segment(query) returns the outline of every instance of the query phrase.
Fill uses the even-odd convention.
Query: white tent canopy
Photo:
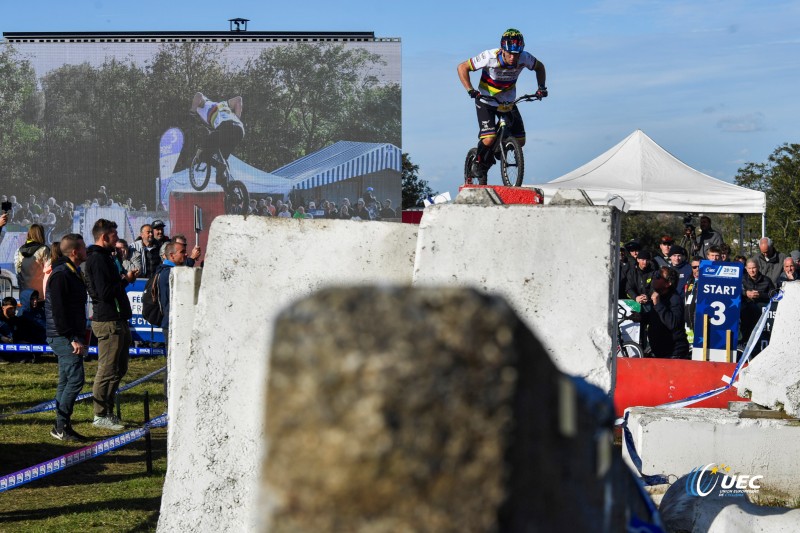
[[[623,198],[631,211],[706,213],[764,214],[766,210],[766,199],[764,193],[735,185],[712,177],[693,169],[676,158],[656,143],[641,130],[637,130],[614,147],[582,166],[548,183],[534,186],[543,189],[546,204],[559,189],[583,189],[596,205],[606,205],[611,196],[617,195]]]

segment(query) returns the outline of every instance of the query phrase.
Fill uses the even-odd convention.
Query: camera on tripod
[[[687,214],[687,215],[683,217],[682,221],[684,225],[685,231],[686,232],[691,231],[692,233],[695,231],[695,227],[693,224],[693,215],[691,214]]]

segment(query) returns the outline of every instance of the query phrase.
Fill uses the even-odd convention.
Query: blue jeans
[[[66,427],[70,426],[75,400],[82,390],[85,380],[83,361],[83,356],[71,353],[73,349],[69,339],[60,336],[58,337],[50,337],[46,339],[58,359],[59,379],[55,398],[56,406],[56,428],[61,431]]]

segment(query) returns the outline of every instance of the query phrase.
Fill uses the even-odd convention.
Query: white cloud
[[[717,127],[724,132],[747,133],[765,130],[764,117],[763,113],[758,112],[740,116],[731,116],[720,119],[717,123]]]

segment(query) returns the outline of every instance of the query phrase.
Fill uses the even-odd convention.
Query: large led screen
[[[0,196],[14,204],[4,240],[9,242],[35,222],[45,225],[48,243],[71,231],[90,235],[91,223],[101,216],[118,221],[121,236],[134,240],[142,224],[159,218],[167,224],[167,233],[184,233],[194,240],[196,205],[202,214],[202,242],[212,218],[222,213],[374,219],[398,219],[401,202],[401,121],[400,46],[399,40],[342,40],[327,42],[264,42],[248,38],[238,42],[140,42],[44,42],[40,39],[27,42],[4,42],[0,47]],[[197,148],[217,149],[208,139],[219,118],[239,118],[245,135],[223,143],[231,154],[223,165],[218,154],[205,163],[207,154]],[[7,269],[17,244],[0,242],[0,265]],[[199,92],[206,100],[199,106],[193,104]]]

